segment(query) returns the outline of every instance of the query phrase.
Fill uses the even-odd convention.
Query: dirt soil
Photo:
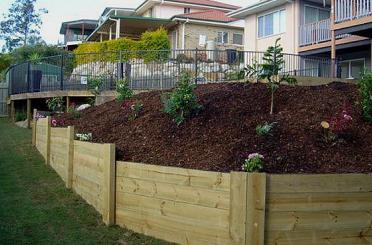
[[[130,121],[130,110],[122,108],[122,103],[114,101],[84,111],[80,119],[73,120],[68,114],[56,118],[61,126],[75,125],[77,131],[83,133],[93,133],[93,141],[100,143],[116,143],[117,160],[122,160],[187,168],[227,172],[240,170],[245,157],[249,153],[259,153],[264,155],[264,171],[268,173],[361,173],[372,172],[372,123],[363,120],[357,87],[351,84],[333,83],[329,85],[312,87],[282,86],[275,96],[275,115],[269,115],[270,93],[265,84],[220,83],[197,86],[196,92],[203,110],[196,116],[178,127],[163,110],[160,91],[139,94],[132,98],[130,102],[141,101],[145,106],[137,119]],[[338,118],[345,109],[353,118],[351,127],[343,131],[333,143],[325,143],[323,139],[323,130],[320,125],[323,120],[330,121],[334,118]],[[271,135],[263,137],[256,134],[256,126],[265,122],[278,122]]]

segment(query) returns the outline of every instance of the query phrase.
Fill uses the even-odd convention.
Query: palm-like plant
[[[288,74],[281,74],[281,71],[285,62],[283,53],[283,49],[279,43],[280,38],[276,40],[276,41],[274,46],[269,46],[267,50],[264,54],[263,60],[263,64],[261,64],[256,61],[252,65],[248,65],[244,70],[247,77],[252,78],[259,80],[266,80],[269,87],[271,91],[271,99],[270,114],[273,114],[274,108],[274,95],[277,90],[282,82],[286,82],[289,84],[296,84],[297,80]]]

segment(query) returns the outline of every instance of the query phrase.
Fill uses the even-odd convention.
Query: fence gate
[[[8,85],[5,83],[1,84],[0,82],[0,117],[4,117],[8,115],[7,108],[8,108],[7,105],[8,89]]]

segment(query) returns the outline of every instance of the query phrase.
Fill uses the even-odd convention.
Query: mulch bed
[[[122,104],[115,101],[85,110],[80,119],[73,120],[67,115],[62,115],[57,119],[61,126],[74,125],[77,131],[83,133],[93,132],[93,141],[100,143],[116,143],[117,159],[129,161],[196,169],[227,172],[232,171],[240,171],[245,154],[258,152],[266,157],[264,171],[268,173],[361,173],[372,172],[372,124],[363,120],[357,87],[351,84],[335,83],[326,86],[304,87],[282,86],[275,96],[275,115],[269,116],[270,93],[265,84],[222,83],[218,84],[199,85],[196,91],[203,110],[196,116],[178,127],[163,110],[160,91],[139,94],[133,97],[131,101],[141,100],[145,106],[138,119],[132,120],[128,119],[130,113],[121,108]],[[322,130],[320,123],[324,120],[328,121],[342,112],[346,107],[353,118],[353,127],[333,144],[326,144],[322,139]],[[264,137],[256,136],[256,126],[265,122],[278,122],[277,126],[271,135]]]

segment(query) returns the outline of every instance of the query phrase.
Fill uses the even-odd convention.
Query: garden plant
[[[372,72],[364,72],[360,81],[359,82],[359,86],[362,98],[361,105],[362,105],[363,113],[364,117],[369,121],[372,121]]]
[[[263,60],[263,64],[259,64],[256,60],[253,65],[248,65],[245,69],[245,73],[247,77],[252,78],[263,81],[267,81],[267,84],[271,92],[271,97],[270,114],[273,114],[274,110],[274,96],[275,92],[279,89],[281,83],[286,82],[291,85],[297,83],[297,80],[288,74],[281,74],[281,71],[285,62],[283,54],[283,47],[279,44],[280,38],[275,41],[274,46],[270,46],[264,54]]]
[[[49,99],[48,100],[47,98],[46,103],[50,111],[56,112],[63,111],[64,107],[64,102],[63,97],[54,97]]]
[[[118,94],[117,97],[117,101],[122,102],[126,100],[127,99],[131,98],[133,95],[133,91],[129,86],[129,80],[125,79],[127,80],[121,80],[117,81],[116,86],[116,90]]]
[[[171,116],[176,123],[178,125],[182,124],[186,119],[191,117],[199,112],[203,108],[197,101],[197,96],[194,91],[196,85],[191,84],[191,76],[187,73],[182,73],[180,78],[175,89],[172,93],[166,95],[163,99],[164,107],[164,111]]]

